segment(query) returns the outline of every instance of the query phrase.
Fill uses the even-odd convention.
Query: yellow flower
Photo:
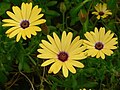
[[[103,27],[102,26],[98,32],[98,30],[99,29],[95,28],[93,33],[93,31],[90,32],[87,32],[84,34],[85,36],[88,40],[85,40],[83,41],[85,46],[87,46],[87,51],[85,51],[89,54],[87,55],[90,56],[95,57],[96,55],[96,58],[102,57],[100,58],[105,59],[105,54],[109,56],[114,53],[113,52],[112,50],[118,48],[115,46],[118,42],[117,43],[117,38],[113,38],[114,34],[113,32],[112,34],[110,30],[105,33],[105,28]]]
[[[83,51],[87,48],[84,46],[82,46],[83,41],[79,39],[81,38],[78,36],[72,41],[73,34],[70,31],[67,36],[65,30],[62,34],[62,37],[60,41],[59,37],[55,34],[57,33],[53,33],[53,38],[49,35],[47,35],[48,40],[50,41],[48,42],[44,40],[43,39],[41,44],[40,42],[40,45],[41,49],[38,49],[39,54],[40,53],[37,57],[43,59],[48,59],[40,66],[46,66],[50,64],[52,64],[48,72],[48,73],[52,73],[53,72],[55,74],[59,72],[62,67],[62,70],[64,77],[68,77],[68,70],[73,73],[76,73],[76,68],[75,70],[74,66],[77,67],[82,68],[85,66],[80,62],[76,60],[81,60],[86,58],[86,56],[84,52]]]
[[[107,4],[105,3],[104,2],[102,6],[101,2],[100,4],[98,4],[94,7],[96,11],[97,12],[93,12],[91,13],[97,15],[97,19],[100,19],[100,17],[105,18],[109,15],[113,15],[112,14],[109,9],[108,11],[107,8]]]
[[[24,40],[28,39],[25,37],[31,38],[31,35],[37,35],[36,31],[41,31],[41,28],[35,25],[39,25],[46,22],[46,20],[45,19],[41,19],[39,18],[43,17],[44,14],[38,14],[40,13],[42,9],[37,7],[39,6],[37,4],[36,6],[32,8],[32,3],[22,3],[21,8],[21,9],[17,6],[13,6],[12,9],[13,9],[13,13],[9,11],[6,12],[8,16],[12,18],[13,19],[3,19],[2,21],[6,23],[1,26],[11,26],[11,28],[10,29],[6,31],[7,36],[10,38],[11,38],[17,35],[16,39],[17,43],[20,39],[21,37],[21,35]]]

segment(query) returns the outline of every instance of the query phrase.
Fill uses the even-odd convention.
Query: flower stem
[[[63,26],[62,24],[63,28],[63,32],[64,31],[64,27],[65,21],[65,13],[63,13]]]

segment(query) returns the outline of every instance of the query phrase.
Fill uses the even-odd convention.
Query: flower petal
[[[17,6],[13,6],[12,8],[15,15],[18,20],[20,21],[24,18],[22,18],[22,14],[20,8]]]
[[[80,62],[72,60],[71,63],[73,66],[80,68],[84,68],[84,64],[83,64]]]
[[[41,64],[42,68],[44,66],[47,66],[55,62],[55,60],[53,59],[49,59],[51,60],[47,60]]]
[[[64,77],[68,78],[66,77],[68,77],[68,70],[66,66],[65,67],[65,63],[62,68],[62,70]]]
[[[64,62],[66,63],[67,70],[68,69],[70,72],[75,73],[76,73],[76,69],[72,66],[71,61],[70,59],[69,61]]]
[[[60,52],[62,50],[61,46],[61,42],[59,38],[56,34],[57,33],[53,33],[53,36],[56,44]]]
[[[47,21],[45,19],[42,19],[38,20],[34,22],[31,23],[32,27],[34,25],[39,25],[45,23]]]

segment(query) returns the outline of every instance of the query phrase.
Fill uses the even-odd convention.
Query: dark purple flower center
[[[29,27],[30,24],[28,20],[23,20],[20,24],[20,26],[24,29],[28,27]]]
[[[103,43],[99,42],[98,41],[95,45],[95,49],[101,50],[101,48],[102,50],[104,46]]]
[[[100,16],[104,15],[104,12],[100,11],[99,14]]]
[[[63,62],[67,61],[68,58],[68,54],[65,52],[60,52],[58,55],[58,59]]]

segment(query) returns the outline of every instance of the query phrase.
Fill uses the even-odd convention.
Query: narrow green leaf
[[[46,10],[45,14],[46,12],[46,15],[53,16],[59,16],[61,15],[57,12],[53,10]]]
[[[4,14],[6,10],[10,8],[10,3],[7,3],[4,2],[0,3],[0,15]]]
[[[57,1],[50,1],[45,5],[48,7],[53,6],[57,4]]]

